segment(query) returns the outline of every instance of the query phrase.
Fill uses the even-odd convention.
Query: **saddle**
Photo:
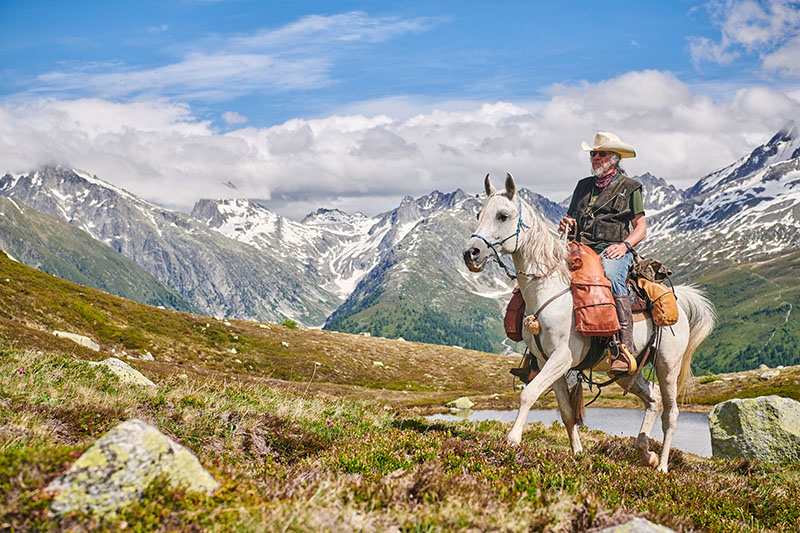
[[[599,255],[590,248],[577,242],[571,242],[568,263],[571,275],[571,288],[577,331],[589,337],[610,337],[620,331],[610,281],[606,278]],[[678,321],[678,307],[674,290],[664,284],[672,272],[657,260],[637,258],[627,280],[632,307],[634,321],[638,322],[651,318],[657,326],[672,326]],[[508,338],[516,342],[521,341],[526,308],[524,300],[519,289],[515,287],[505,313],[504,326]]]

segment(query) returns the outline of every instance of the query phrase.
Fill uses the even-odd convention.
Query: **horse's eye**
[[[505,214],[500,213],[497,215],[498,221],[499,219],[502,223],[503,222],[507,221],[509,217]]]

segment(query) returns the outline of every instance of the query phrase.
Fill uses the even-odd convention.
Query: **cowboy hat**
[[[636,152],[632,146],[622,141],[615,133],[599,131],[594,135],[593,147],[583,141],[581,146],[584,151],[609,151],[619,154],[621,158],[631,158],[636,157]]]

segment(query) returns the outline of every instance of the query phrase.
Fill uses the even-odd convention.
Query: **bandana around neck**
[[[600,176],[595,177],[594,183],[597,188],[602,190],[608,186],[617,174],[617,170],[616,166],[612,166],[606,173]]]

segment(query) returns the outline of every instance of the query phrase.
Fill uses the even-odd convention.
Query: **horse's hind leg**
[[[554,383],[552,387],[556,397],[559,410],[570,440],[571,449],[575,455],[580,454],[583,450],[579,435],[578,426],[576,422],[576,415],[571,402],[568,385],[565,378],[560,378]],[[580,381],[574,386],[581,386]]]
[[[632,376],[618,380],[621,386],[641,399],[644,405],[644,414],[640,430],[636,443],[641,453],[641,459],[643,464],[655,468],[658,464],[658,456],[653,452],[649,450],[649,437],[657,416],[661,409],[661,398],[659,393],[656,389],[656,385],[648,382],[640,372]]]
[[[670,363],[668,357],[659,357],[656,361],[656,368],[663,405],[662,419],[663,443],[658,468],[659,472],[668,472],[668,462],[672,439],[677,426],[679,412],[677,402],[677,383],[680,370],[680,358],[677,364]]]

